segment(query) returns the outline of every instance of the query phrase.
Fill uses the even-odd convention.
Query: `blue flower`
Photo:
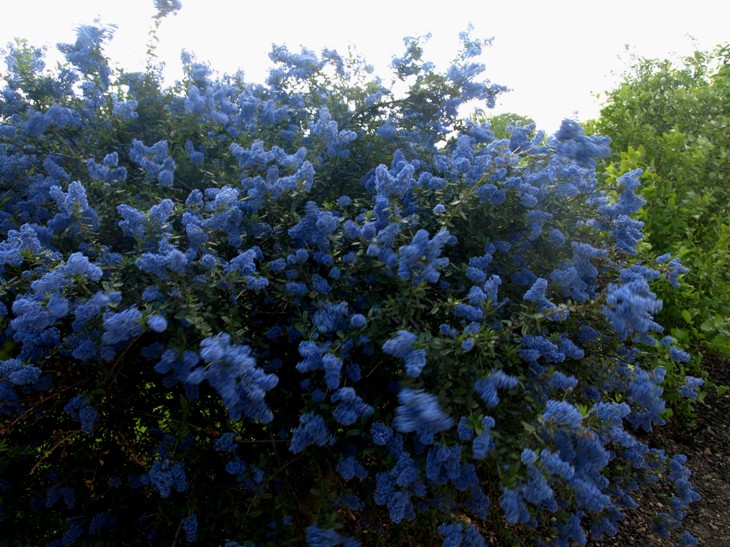
[[[319,275],[316,274],[312,276],[312,286],[315,291],[320,294],[329,294],[332,289],[329,283],[326,279]]]
[[[182,463],[178,462],[173,462],[166,458],[154,461],[154,463],[148,472],[141,478],[142,484],[146,484],[153,487],[163,499],[169,497],[173,489],[178,492],[184,492],[187,488],[187,478]]]
[[[549,234],[549,238],[552,243],[556,246],[560,247],[565,243],[566,239],[563,233],[557,228],[553,228]]]
[[[100,313],[101,313],[102,309],[112,303],[111,295],[108,295],[102,292],[97,292],[89,298],[86,302],[77,304],[76,308],[74,312],[76,318],[72,325],[73,329],[77,332],[85,325],[93,318]]]
[[[174,209],[174,202],[170,199],[164,199],[158,204],[151,207],[148,214],[149,220],[154,227],[160,230],[164,228],[169,219]]]
[[[299,282],[288,282],[285,286],[285,291],[295,296],[304,296],[310,292],[306,284]]]
[[[89,524],[88,530],[90,535],[96,535],[104,530],[113,528],[116,523],[116,519],[110,517],[108,514],[99,512],[94,516]]]
[[[49,195],[57,204],[59,211],[48,223],[48,227],[58,233],[70,228],[73,234],[78,234],[89,230],[96,231],[100,225],[98,216],[95,210],[89,205],[85,188],[78,180],[69,184],[67,194],[58,186],[52,186],[49,191]]]
[[[585,545],[587,541],[586,534],[581,525],[581,519],[584,514],[583,510],[570,515],[570,516],[567,522],[557,527],[560,534],[560,537],[566,540],[572,540],[579,545]]]
[[[209,270],[215,267],[216,263],[216,259],[213,255],[209,254],[205,254],[199,260],[200,264],[204,269]]]
[[[392,140],[396,137],[397,133],[397,129],[392,125],[392,120],[388,119],[385,123],[381,125],[376,128],[376,134],[380,137],[386,140]]]
[[[491,430],[495,425],[495,420],[488,416],[482,419],[482,431],[472,440],[472,449],[473,457],[480,460],[484,459],[490,451],[496,448],[495,442],[491,435]]]
[[[303,413],[299,419],[299,425],[294,429],[289,449],[293,453],[299,453],[309,446],[314,445],[321,447],[333,441],[332,435],[327,429],[322,417],[313,413]]]
[[[559,371],[555,371],[549,380],[549,384],[552,389],[570,391],[576,387],[578,383],[578,379],[573,376],[569,376]]]
[[[426,351],[422,349],[412,351],[405,357],[405,369],[408,376],[413,377],[418,377],[425,366],[427,362],[426,357]]]
[[[483,288],[484,293],[487,299],[493,301],[491,302],[496,303],[498,298],[498,288],[501,284],[502,280],[498,275],[494,274],[489,277],[485,282]]]
[[[535,466],[530,464],[528,467],[528,474],[529,478],[528,482],[522,485],[522,494],[525,500],[534,506],[544,506],[547,510],[552,512],[557,511],[558,506],[554,498],[554,492],[542,472]]]
[[[89,435],[93,433],[96,423],[99,418],[98,412],[91,407],[87,398],[82,395],[78,395],[70,400],[64,407],[64,411],[72,417],[80,422],[82,431]]]
[[[660,311],[662,303],[650,289],[646,280],[642,278],[636,278],[623,285],[609,284],[608,293],[606,300],[607,304],[603,309],[604,314],[610,321],[620,340],[624,340],[630,336],[635,336],[653,331],[660,331],[661,327],[653,320],[653,315]]]
[[[400,330],[397,334],[396,338],[386,341],[382,347],[383,351],[388,354],[399,358],[404,359],[411,353],[413,346],[417,339],[416,335],[405,330]]]
[[[349,315],[349,305],[345,302],[334,303],[328,302],[322,302],[319,309],[314,313],[313,320],[314,325],[320,333],[327,333],[342,330]]]
[[[441,444],[437,444],[429,449],[426,461],[426,478],[435,484],[444,484],[450,480],[459,491],[464,491],[471,487],[476,486],[478,479],[472,473],[474,468],[469,464],[462,463],[462,452],[460,444],[449,447]]]
[[[169,273],[172,272],[180,274],[184,273],[189,262],[189,260],[185,253],[171,246],[165,245],[161,245],[158,253],[145,253],[134,262],[140,270],[154,275],[164,280],[169,279]]]
[[[24,259],[21,251],[28,250],[34,255],[40,253],[41,247],[37,232],[29,224],[25,224],[18,230],[9,230],[6,239],[0,243],[0,266],[7,264],[18,266],[22,264]]]
[[[173,159],[168,153],[168,142],[164,140],[159,141],[150,147],[145,146],[143,142],[134,138],[129,153],[132,160],[145,170],[150,181],[157,180],[161,186],[171,186],[173,183],[173,178],[176,165]]]
[[[141,327],[142,313],[134,306],[117,313],[108,312],[104,315],[103,324],[105,331],[102,337],[102,341],[106,344],[110,345],[125,342],[137,336],[141,333]]]
[[[268,374],[258,366],[249,346],[231,344],[230,337],[227,333],[219,333],[218,335],[204,339],[201,343],[200,356],[207,365],[203,368],[194,369],[188,375],[186,381],[192,384],[198,384],[205,380],[217,391],[228,411],[232,420],[238,420],[245,416],[252,420],[268,423],[273,419],[273,413],[265,402],[266,393],[277,385],[278,377],[274,374]]]
[[[68,299],[54,292],[48,300],[46,308],[53,319],[60,319],[68,314],[70,310],[70,305]]]
[[[610,498],[599,490],[594,483],[575,477],[570,482],[570,486],[574,489],[576,496],[576,501],[580,507],[593,512],[599,512],[609,508],[612,504]]]
[[[328,211],[321,211],[316,203],[310,201],[306,205],[306,211],[305,215],[298,224],[289,229],[288,233],[294,241],[300,244],[315,247],[322,251],[327,251],[330,247],[329,236],[338,228],[339,220],[334,214]]]
[[[357,541],[342,535],[333,530],[318,527],[315,523],[305,529],[305,539],[309,547],[333,547],[341,545],[345,547],[356,547],[360,545]]]
[[[167,328],[167,320],[163,316],[155,314],[148,317],[147,323],[151,330],[159,333],[164,332]]]
[[[675,347],[670,347],[670,357],[673,361],[682,362],[688,362],[691,358],[690,354],[682,350]]]
[[[189,516],[183,519],[182,522],[183,531],[185,534],[186,541],[190,543],[196,541],[197,537],[197,529],[198,525],[196,513],[192,512]]]
[[[350,326],[355,329],[364,328],[367,324],[367,320],[365,316],[361,314],[353,314],[350,318]]]
[[[486,378],[475,381],[475,390],[487,406],[491,408],[496,407],[499,402],[497,389],[512,389],[518,385],[518,378],[507,374],[500,369],[492,371]]]
[[[59,44],[58,48],[66,57],[69,63],[76,67],[84,74],[92,74],[98,77],[99,83],[105,90],[109,84],[110,68],[105,56],[101,52],[102,44],[111,38],[112,29],[105,27],[99,27],[87,25],[83,25],[77,28],[76,40],[75,44]]]
[[[70,523],[68,527],[64,533],[62,537],[62,545],[72,545],[76,543],[84,534],[84,528],[78,523]]]
[[[273,272],[278,273],[286,269],[286,262],[283,258],[279,258],[274,260],[269,263],[269,267]]]
[[[469,352],[473,349],[475,344],[474,339],[469,338],[464,340],[461,345],[461,349],[465,352]]]
[[[692,399],[696,399],[698,394],[697,391],[704,383],[704,380],[701,378],[690,376],[686,376],[684,385],[679,388],[679,393],[683,396]]]
[[[359,418],[372,415],[374,411],[373,407],[367,404],[356,394],[354,389],[350,387],[344,387],[337,390],[331,397],[332,403],[338,403],[333,413],[336,420],[341,424],[346,426],[351,425],[356,422]]]
[[[527,448],[522,450],[521,459],[522,463],[527,464],[525,465],[530,465],[534,464],[537,460],[537,454],[532,450]]]
[[[620,425],[622,419],[628,415],[631,411],[629,405],[625,403],[606,403],[600,402],[593,405],[592,410],[599,419],[607,424]]]
[[[329,389],[335,389],[340,386],[341,376],[341,371],[343,364],[343,360],[329,352],[322,357],[322,367],[325,373],[325,382]]]
[[[679,258],[674,258],[669,262],[668,267],[669,270],[668,275],[668,279],[672,287],[677,288],[679,287],[678,275],[690,272],[688,268],[681,264]]]
[[[549,400],[543,413],[543,419],[548,423],[553,422],[567,427],[573,429],[580,427],[583,417],[579,410],[566,401],[561,401]]]
[[[547,309],[555,309],[556,305],[548,300],[545,295],[547,289],[548,281],[542,278],[537,278],[531,287],[524,295],[523,300],[528,301],[535,302],[538,306],[538,310],[542,312]]]
[[[374,422],[371,427],[371,436],[374,444],[380,446],[386,445],[393,435],[393,430],[389,427],[379,422]]]
[[[474,432],[468,422],[466,417],[462,416],[459,421],[457,425],[457,431],[460,441],[470,441],[474,436]]]
[[[414,520],[415,514],[409,493],[405,491],[396,491],[389,496],[386,504],[392,521],[397,524],[405,520]]]
[[[400,404],[396,409],[396,416],[393,421],[394,428],[402,433],[413,432],[418,432],[421,440],[425,444],[429,444],[428,440],[432,439],[434,434],[451,428],[454,424],[454,420],[441,409],[435,396],[422,390],[413,390],[405,387],[398,393],[398,400]]]
[[[0,362],[0,378],[5,378],[15,385],[26,385],[36,381],[41,376],[41,370],[35,366],[31,365],[25,365],[17,359],[11,359]]]
[[[127,101],[121,101],[115,102],[112,112],[115,116],[119,116],[125,121],[137,118],[138,116],[136,109],[138,105],[138,101],[131,99]]]
[[[483,309],[467,304],[461,303],[457,303],[454,308],[454,316],[465,319],[471,322],[475,322],[479,321],[483,318],[484,314]]]
[[[227,432],[222,435],[214,441],[214,450],[222,452],[231,452],[235,450],[237,446],[233,433]]]
[[[506,201],[507,195],[505,189],[497,188],[494,184],[488,183],[477,188],[476,193],[482,203],[488,203],[493,206],[497,206],[500,205]]]
[[[143,213],[128,205],[124,204],[117,205],[117,211],[124,219],[118,223],[120,227],[125,234],[139,239],[143,238],[147,230],[146,226],[147,218]]]
[[[204,152],[202,150],[202,146],[197,150],[191,140],[187,140],[184,146],[184,150],[194,165],[198,166],[202,164],[204,160],[205,156]]]
[[[127,176],[127,171],[125,167],[118,167],[118,161],[119,157],[117,152],[112,152],[104,157],[102,164],[98,163],[92,159],[87,160],[86,166],[90,176],[93,180],[108,183],[113,183],[124,182]]]
[[[62,273],[69,277],[74,277],[78,276],[93,281],[99,281],[103,274],[101,268],[91,263],[86,256],[79,252],[75,252],[70,255],[66,263],[61,269]]]
[[[447,523],[439,525],[438,529],[439,533],[443,538],[443,542],[442,547],[459,547],[462,545],[463,537],[462,526],[458,523],[445,524]]]
[[[339,474],[347,481],[351,480],[356,477],[360,479],[365,479],[368,474],[366,470],[356,458],[350,456],[339,461],[336,468]]]
[[[620,215],[613,220],[612,232],[618,248],[629,254],[636,254],[636,245],[643,239],[644,235],[642,231],[644,222],[633,219],[626,215]]]
[[[650,375],[646,370],[639,369],[628,386],[627,395],[628,401],[637,405],[626,418],[633,427],[651,431],[653,423],[661,424],[665,423],[662,417],[665,409],[665,402],[662,396],[664,390],[660,385],[664,376],[663,371]]]
[[[533,519],[521,496],[516,489],[502,488],[502,494],[500,497],[500,504],[504,512],[506,521],[512,525],[520,523],[528,523]]]
[[[589,136],[585,136],[583,129],[578,122],[570,119],[564,119],[559,130],[554,136],[557,143],[556,149],[558,154],[565,157],[574,160],[579,166],[591,169],[595,168],[595,159],[609,155],[610,151],[609,145],[610,139],[607,137]]]
[[[410,244],[400,247],[399,252],[398,275],[402,280],[411,279],[413,284],[418,285],[424,280],[431,284],[437,282],[440,276],[439,271],[449,265],[449,258],[440,256],[445,245],[450,244],[451,236],[447,229],[441,229],[431,240],[426,230],[421,229],[414,236]]]
[[[678,545],[683,546],[681,547],[699,545],[699,540],[690,533],[690,532],[686,530],[682,532],[679,540]]]

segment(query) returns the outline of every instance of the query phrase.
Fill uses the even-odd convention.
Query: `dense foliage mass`
[[[56,71],[45,70],[41,51],[21,41],[9,47],[0,114],[2,360],[0,364],[0,534],[11,544],[82,544],[331,545],[434,543],[449,545],[570,545],[613,534],[641,483],[665,481],[667,512],[657,515],[657,532],[689,545],[696,542],[680,525],[685,506],[696,498],[682,457],[648,447],[638,434],[662,423],[664,364],[689,358],[653,319],[662,306],[652,286],[676,282],[682,266],[665,255],[641,264],[634,251],[642,236],[638,170],[618,177],[614,198],[596,188],[595,159],[609,154],[607,138],[585,136],[577,123],[568,121],[549,139],[532,128],[511,128],[508,138],[496,139],[488,127],[458,118],[459,106],[472,99],[488,107],[503,89],[480,79],[482,42],[462,34],[462,50],[444,74],[422,59],[422,40],[410,39],[392,67],[402,93],[398,96],[355,57],[272,48],[272,70],[265,84],[246,83],[241,75],[219,77],[186,54],[186,79],[171,89],[162,88],[158,72],[113,72],[102,50],[110,29],[82,26],[75,43],[60,46],[68,61]],[[681,390],[691,398],[702,381],[688,376]]]
[[[594,131],[611,137],[613,153],[607,160],[609,178],[621,175],[623,170],[641,166],[645,168],[640,194],[648,204],[638,216],[643,222],[650,246],[680,257],[690,270],[680,291],[657,291],[666,304],[659,317],[676,338],[730,355],[730,228],[728,176],[730,170],[730,45],[725,44],[710,52],[699,51],[678,61],[635,58],[619,86],[607,94],[600,118],[592,124]]]

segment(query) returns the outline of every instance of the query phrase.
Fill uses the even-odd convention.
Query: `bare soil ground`
[[[676,420],[657,430],[647,439],[651,446],[667,449],[668,454],[684,453],[688,458],[687,467],[693,472],[690,481],[703,498],[689,506],[684,523],[686,528],[699,540],[700,544],[709,547],[730,547],[730,391],[722,395],[716,394],[714,389],[710,389],[706,398],[697,408],[697,419],[691,427]],[[636,499],[642,505],[639,509],[628,512],[626,520],[622,523],[618,535],[612,538],[590,543],[594,547],[662,547],[672,545],[670,541],[665,541],[651,532],[656,513],[662,511],[665,502],[661,492],[652,491],[650,486],[645,488]],[[730,386],[730,361],[707,355],[702,367],[708,372],[710,380],[718,385]]]

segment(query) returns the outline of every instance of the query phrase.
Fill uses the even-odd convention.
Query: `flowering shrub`
[[[686,358],[652,318],[662,305],[650,288],[663,271],[634,257],[643,225],[631,217],[640,207],[638,170],[623,175],[615,200],[596,189],[595,159],[609,153],[606,139],[584,136],[578,124],[568,121],[549,139],[532,128],[515,128],[508,139],[495,139],[489,128],[458,117],[459,106],[472,99],[490,105],[503,88],[479,79],[484,67],[475,61],[484,43],[462,34],[463,48],[445,74],[423,60],[421,40],[409,39],[405,56],[393,60],[395,75],[407,90],[398,97],[358,59],[274,47],[269,79],[260,86],[236,76],[215,77],[210,68],[185,55],[186,78],[172,89],[163,89],[157,72],[128,73],[112,71],[102,51],[109,29],[82,27],[76,43],[61,46],[69,62],[56,72],[44,71],[41,51],[22,43],[9,47],[0,114],[0,171],[2,178],[0,422],[0,528],[10,544],[169,544],[198,541],[212,545],[349,545],[419,541],[448,545],[531,544],[567,545],[614,534],[641,483],[663,479],[673,489],[666,514],[658,515],[657,532],[693,544],[680,525],[685,506],[696,498],[683,459],[651,448],[638,435],[663,423],[662,368],[653,368],[656,358]],[[686,396],[695,394],[699,380],[687,378]]]

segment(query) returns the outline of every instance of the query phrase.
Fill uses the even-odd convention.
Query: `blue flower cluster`
[[[334,441],[333,437],[326,427],[324,420],[321,416],[311,413],[301,415],[299,424],[293,432],[292,438],[289,450],[294,453],[302,452],[306,447],[312,445],[323,446]]]
[[[439,526],[438,530],[443,538],[443,547],[483,547],[488,545],[474,524],[469,524],[465,526],[459,523],[452,524],[443,524]]]
[[[176,166],[175,161],[168,155],[168,142],[164,140],[159,141],[150,147],[145,146],[140,140],[134,140],[129,151],[130,156],[133,161],[145,170],[150,180],[157,181],[161,186],[166,187],[172,186],[174,179],[174,174]]]
[[[87,398],[81,394],[69,400],[64,407],[64,411],[72,417],[80,422],[81,428],[86,434],[90,435],[93,433],[96,423],[99,418],[98,412],[91,407]]]
[[[440,408],[437,398],[433,395],[422,390],[414,390],[405,387],[398,395],[399,405],[396,409],[396,413],[393,423],[394,428],[402,433],[417,432],[420,441],[425,444],[431,444],[435,434],[451,428],[454,424],[454,420]]]
[[[232,419],[237,421],[243,417],[268,423],[273,419],[273,414],[265,401],[266,393],[277,385],[278,379],[277,375],[267,373],[256,365],[256,361],[251,355],[251,349],[247,346],[231,344],[230,334],[221,333],[215,336],[207,338],[200,343],[200,358],[206,366],[193,369],[188,375],[186,381],[195,385],[205,380],[218,392]]]
[[[398,332],[396,338],[387,341],[383,344],[382,348],[385,353],[404,360],[406,373],[408,376],[415,377],[419,376],[427,363],[427,357],[425,349],[414,349],[413,346],[416,341],[416,336],[408,331],[403,330]]]
[[[168,459],[164,459],[155,461],[148,473],[141,478],[140,483],[147,484],[154,488],[162,498],[167,498],[171,493],[173,489],[178,492],[184,492],[187,487],[187,478],[182,463],[178,462],[173,462]]]

